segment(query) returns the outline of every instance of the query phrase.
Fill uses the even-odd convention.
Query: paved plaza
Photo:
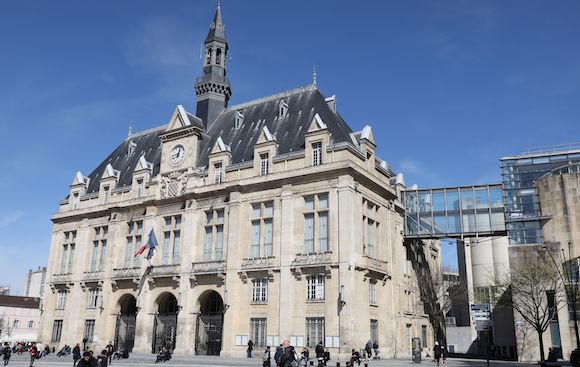
[[[211,366],[221,367],[244,366],[250,366],[261,367],[262,363],[261,359],[257,357],[252,359],[242,358],[228,358],[208,356],[174,356],[171,361],[163,364],[154,364],[155,356],[150,354],[132,354],[131,358],[113,362],[112,366],[119,367],[142,366]],[[53,367],[72,366],[72,360],[71,356],[58,358],[53,355],[37,360],[33,366],[40,367]],[[384,366],[393,367],[413,366],[414,364],[408,359],[399,359],[397,360],[372,360],[368,362],[364,362],[360,365],[364,367],[364,363],[374,367]],[[448,359],[444,366],[449,367],[482,367],[486,366],[486,360]],[[495,366],[506,367],[511,366],[526,367],[537,366],[537,364],[502,361],[491,361],[489,366]],[[29,360],[27,355],[15,356],[10,360],[9,366],[28,366]],[[428,366],[437,366],[434,362],[424,360],[421,365]],[[329,367],[336,367],[336,361],[331,361],[326,365]],[[346,366],[345,362],[341,361],[341,366]]]

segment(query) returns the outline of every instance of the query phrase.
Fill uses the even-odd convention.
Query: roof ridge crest
[[[317,90],[317,87],[311,84],[308,85],[288,90],[268,96],[245,102],[235,105],[228,107],[229,110],[237,110],[245,108],[254,105],[273,100],[278,99],[295,94],[313,90]]]

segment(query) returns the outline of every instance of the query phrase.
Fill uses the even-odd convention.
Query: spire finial
[[[312,80],[312,84],[313,86],[317,86],[317,76],[315,63],[313,67]]]
[[[132,129],[133,119],[131,119],[129,123],[128,136],[128,138],[130,138],[132,134]]]
[[[221,5],[220,4],[220,0],[217,0],[217,6],[219,9]]]

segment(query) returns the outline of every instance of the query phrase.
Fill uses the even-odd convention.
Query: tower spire
[[[216,118],[227,106],[231,93],[231,88],[227,76],[226,65],[227,59],[228,45],[225,34],[225,26],[222,19],[221,6],[218,0],[216,11],[204,44],[205,55],[202,61],[204,66],[202,75],[198,77],[195,85],[195,89],[197,102],[196,115],[201,118],[207,128],[209,128]]]

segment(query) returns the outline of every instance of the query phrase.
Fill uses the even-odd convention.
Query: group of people
[[[274,366],[283,367],[292,367],[307,366],[310,359],[310,351],[305,347],[299,354],[286,338],[276,349],[274,356]],[[316,357],[318,361],[318,366],[324,366],[328,359],[328,353],[325,352],[322,342],[319,342],[315,349]],[[263,367],[271,367],[272,363],[271,350],[269,346],[267,346],[263,354]]]
[[[10,360],[13,351],[19,355],[27,351],[30,356],[30,362],[29,366],[32,367],[36,359],[40,358],[45,352],[47,347],[50,354],[50,349],[48,346],[42,347],[42,351],[40,353],[36,343],[30,343],[25,345],[18,343],[15,347],[11,348],[7,342],[2,349],[2,354],[3,358],[4,366],[7,366]]]

